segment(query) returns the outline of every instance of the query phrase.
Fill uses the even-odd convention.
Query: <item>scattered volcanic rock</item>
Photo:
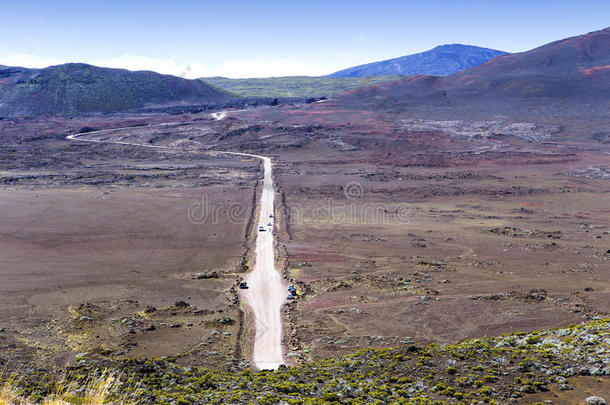
[[[605,405],[607,404],[605,400],[603,398],[596,396],[591,396],[587,398],[586,397],[585,403],[588,405]]]

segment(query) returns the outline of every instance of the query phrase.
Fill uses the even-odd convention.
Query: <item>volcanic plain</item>
[[[235,286],[252,265],[253,209],[262,174],[258,160],[213,153],[222,150],[255,153],[273,158],[276,188],[277,267],[301,294],[284,308],[285,350],[290,364],[367,347],[384,347],[416,342],[452,343],[467,338],[564,326],[608,315],[610,272],[608,193],[610,189],[610,147],[604,139],[587,138],[565,123],[516,122],[504,119],[473,121],[429,120],[309,105],[230,111],[221,119],[202,113],[174,115],[119,115],[0,121],[2,136],[0,255],[2,313],[0,319],[3,362],[26,360],[67,364],[86,354],[113,359],[140,357],[176,357],[186,363],[224,369],[247,368],[252,338],[251,317]],[[79,133],[79,138],[70,141],[66,136]]]

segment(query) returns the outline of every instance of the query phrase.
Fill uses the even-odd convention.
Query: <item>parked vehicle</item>
[[[264,232],[265,230],[266,229],[262,226],[259,226],[258,231],[260,232]]]
[[[247,282],[243,281],[239,283],[239,288],[242,289],[247,289],[250,287],[247,284]]]
[[[287,296],[287,300],[294,300],[295,296],[291,293],[290,292]]]
[[[273,214],[269,214],[269,218],[274,218],[274,215]]]
[[[267,225],[268,227],[272,227],[273,225],[270,221]]]

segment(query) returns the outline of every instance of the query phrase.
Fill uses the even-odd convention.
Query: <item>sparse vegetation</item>
[[[10,68],[0,68],[0,74],[3,78],[2,89],[0,93],[0,117],[35,116],[49,114],[54,115],[73,114],[93,112],[116,112],[153,105],[178,104],[205,104],[227,101],[232,95],[209,86],[197,80],[186,80],[181,78],[149,72],[132,72],[125,70],[104,68],[82,64],[66,64],[40,69]]]
[[[121,383],[116,374],[109,373],[103,370],[98,376],[76,376],[72,375],[68,378],[62,379],[57,382],[46,382],[44,386],[32,387],[29,382],[24,384],[31,376],[21,376],[22,380],[16,380],[14,376],[6,380],[0,386],[0,405],[13,405],[17,404],[26,405],[32,404],[53,405],[66,405],[70,404],[89,405],[99,405],[110,402],[124,404],[136,403],[139,390],[132,390],[129,396],[119,392]]]
[[[558,329],[505,335],[495,338],[471,339],[455,345],[402,346],[382,349],[364,349],[350,355],[320,360],[292,368],[258,372],[249,371],[227,372],[180,366],[172,359],[154,359],[128,360],[112,365],[113,373],[99,371],[100,365],[95,359],[81,361],[79,366],[68,370],[62,384],[56,384],[48,374],[34,370],[31,375],[7,378],[0,392],[0,405],[32,402],[48,404],[152,403],[167,404],[209,403],[312,404],[335,403],[367,404],[374,403],[436,404],[479,403],[501,404],[538,391],[546,391],[551,383],[566,383],[567,378],[577,375],[610,375],[610,318]]]
[[[240,79],[232,79],[221,77],[202,78],[201,80],[212,86],[232,93],[244,97],[316,97],[329,96],[336,93],[378,83],[399,79],[402,76],[350,77],[335,78],[323,77],[297,76],[289,76],[285,77],[258,78]]]

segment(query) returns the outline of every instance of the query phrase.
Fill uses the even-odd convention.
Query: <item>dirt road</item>
[[[273,226],[269,227],[268,223],[274,224],[274,218],[269,217],[274,213],[274,193],[272,175],[272,166],[270,158],[262,156],[235,152],[212,151],[215,153],[221,153],[258,158],[263,160],[264,172],[263,188],[259,205],[258,222],[257,229],[262,226],[265,231],[257,231],[256,246],[255,252],[256,256],[254,270],[245,278],[250,288],[244,291],[244,295],[253,312],[255,323],[255,336],[253,352],[253,365],[259,369],[275,369],[284,363],[282,340],[282,329],[281,308],[286,299],[287,291],[286,286],[279,273],[275,268],[273,238]],[[124,142],[118,141],[113,143],[163,149],[169,147]],[[93,139],[84,138],[78,135],[69,135],[67,139],[94,142],[106,142]]]
[[[275,218],[270,217],[274,212],[274,195],[271,159],[263,156],[233,152],[219,152],[262,159],[264,167],[264,178],[262,192],[258,209],[258,219],[257,230],[261,227],[264,231],[257,231],[255,255],[256,259],[254,270],[245,278],[249,288],[243,291],[248,303],[252,310],[255,321],[255,336],[252,362],[259,369],[276,369],[284,363],[282,337],[283,332],[281,314],[281,308],[285,301],[288,292],[287,287],[280,274],[275,268],[273,237],[274,222]]]
[[[273,228],[266,225],[275,219],[269,217],[273,212],[274,192],[273,188],[271,159],[264,157],[260,157],[264,163],[264,183],[260,202],[258,227],[263,227],[264,231],[258,231],[256,242],[256,261],[254,269],[248,276],[246,280],[250,287],[245,293],[248,302],[252,309],[255,320],[255,338],[253,354],[253,364],[260,369],[275,369],[284,363],[282,344],[282,329],[281,308],[288,292],[280,275],[276,270],[274,264]]]

